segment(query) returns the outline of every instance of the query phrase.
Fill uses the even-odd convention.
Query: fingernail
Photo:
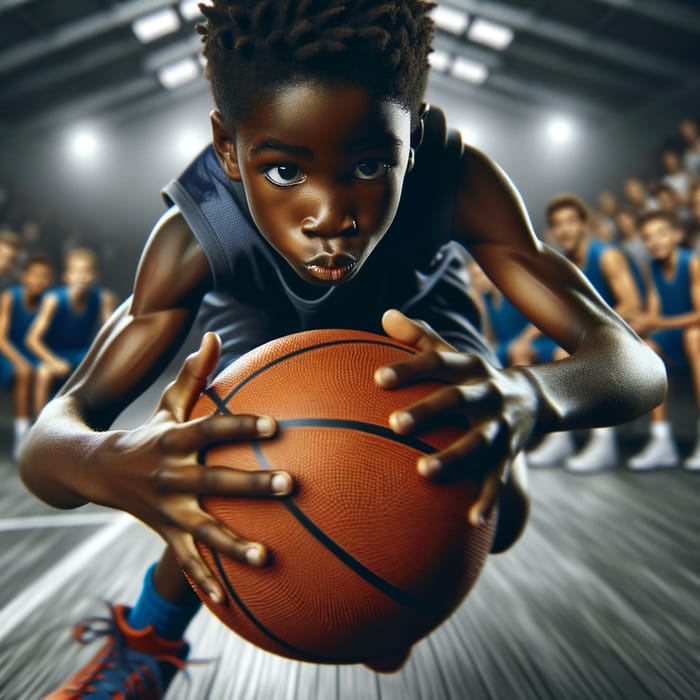
[[[429,477],[435,475],[442,469],[442,464],[439,459],[430,456],[429,458],[421,459],[418,464],[418,472],[425,477]]]
[[[208,595],[211,601],[216,604],[219,604],[223,603],[223,599],[220,593],[219,592],[212,589],[208,590]]]
[[[272,490],[275,494],[282,495],[288,494],[290,492],[292,485],[292,481],[290,475],[285,472],[277,472],[272,476],[271,485]]]
[[[379,384],[385,386],[391,385],[396,382],[397,378],[396,372],[390,368],[385,367],[383,368],[379,368],[375,373],[375,381]]]
[[[264,561],[264,552],[262,548],[258,546],[248,547],[245,554],[247,562],[253,565],[261,565]]]
[[[274,419],[268,416],[262,416],[257,418],[256,425],[256,429],[259,434],[264,435],[273,435],[275,431],[275,423]]]
[[[397,431],[407,431],[414,427],[415,421],[411,415],[411,414],[404,412],[398,412],[390,415],[390,424],[393,429]]]

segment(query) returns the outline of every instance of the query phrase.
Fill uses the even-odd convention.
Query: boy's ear
[[[236,181],[241,181],[241,177],[235,144],[234,134],[230,133],[223,121],[221,114],[214,109],[210,114],[210,119],[212,127],[212,139],[214,148],[218,156],[224,171],[229,178]]]
[[[424,102],[420,108],[418,123],[413,130],[411,136],[410,148],[408,161],[407,172],[410,172],[414,166],[415,162],[415,151],[422,143],[424,135],[424,122],[428,107]]]

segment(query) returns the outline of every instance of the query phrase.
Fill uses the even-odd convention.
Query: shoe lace
[[[187,663],[174,655],[155,655],[137,651],[128,646],[124,636],[115,621],[113,606],[108,603],[110,617],[89,617],[74,628],[74,637],[80,644],[88,644],[100,638],[108,638],[109,642],[103,652],[76,681],[80,685],[70,690],[77,694],[75,698],[98,698],[102,697],[112,700],[117,692],[123,700],[139,700],[141,693],[155,691],[157,699],[163,697],[161,673],[158,664],[163,663],[172,664],[182,671]]]

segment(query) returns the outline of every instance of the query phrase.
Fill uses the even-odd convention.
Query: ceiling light
[[[68,146],[71,153],[78,159],[82,161],[86,161],[91,159],[96,155],[99,150],[100,140],[96,132],[87,128],[78,128],[69,135]]]
[[[451,63],[451,56],[447,52],[435,50],[428,55],[428,60],[431,68],[440,71],[446,71]]]
[[[163,8],[163,9],[141,17],[135,20],[132,24],[132,29],[137,38],[143,43],[148,43],[168,34],[177,31],[180,26],[180,20],[177,14],[173,8]]]
[[[165,88],[170,89],[174,89],[197,78],[200,72],[198,62],[193,58],[189,57],[170,64],[164,67],[158,71],[158,79]]]
[[[199,8],[200,0],[182,0],[179,4],[179,10],[182,17],[188,21],[194,20],[203,16]]]
[[[452,65],[451,72],[453,76],[465,81],[476,84],[480,84],[484,82],[488,75],[488,70],[486,65],[461,56],[456,58]]]
[[[547,126],[547,132],[551,141],[557,144],[563,144],[568,142],[572,139],[575,130],[572,122],[568,119],[564,117],[554,117],[549,122]]]
[[[463,34],[469,22],[469,17],[467,13],[452,7],[445,5],[438,5],[432,10],[431,15],[436,27],[445,31],[458,35]]]
[[[508,27],[485,19],[477,18],[472,22],[467,33],[469,39],[475,42],[486,45],[497,50],[503,50],[509,46],[513,39],[513,31]]]

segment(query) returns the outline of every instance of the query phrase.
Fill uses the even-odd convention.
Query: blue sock
[[[192,599],[183,606],[174,604],[163,599],[155,589],[153,581],[153,573],[156,565],[154,563],[146,573],[142,590],[137,601],[129,613],[127,621],[131,627],[137,630],[143,629],[150,624],[154,625],[155,630],[161,637],[171,640],[177,640],[181,639],[186,628],[201,606],[201,602],[192,590]]]

